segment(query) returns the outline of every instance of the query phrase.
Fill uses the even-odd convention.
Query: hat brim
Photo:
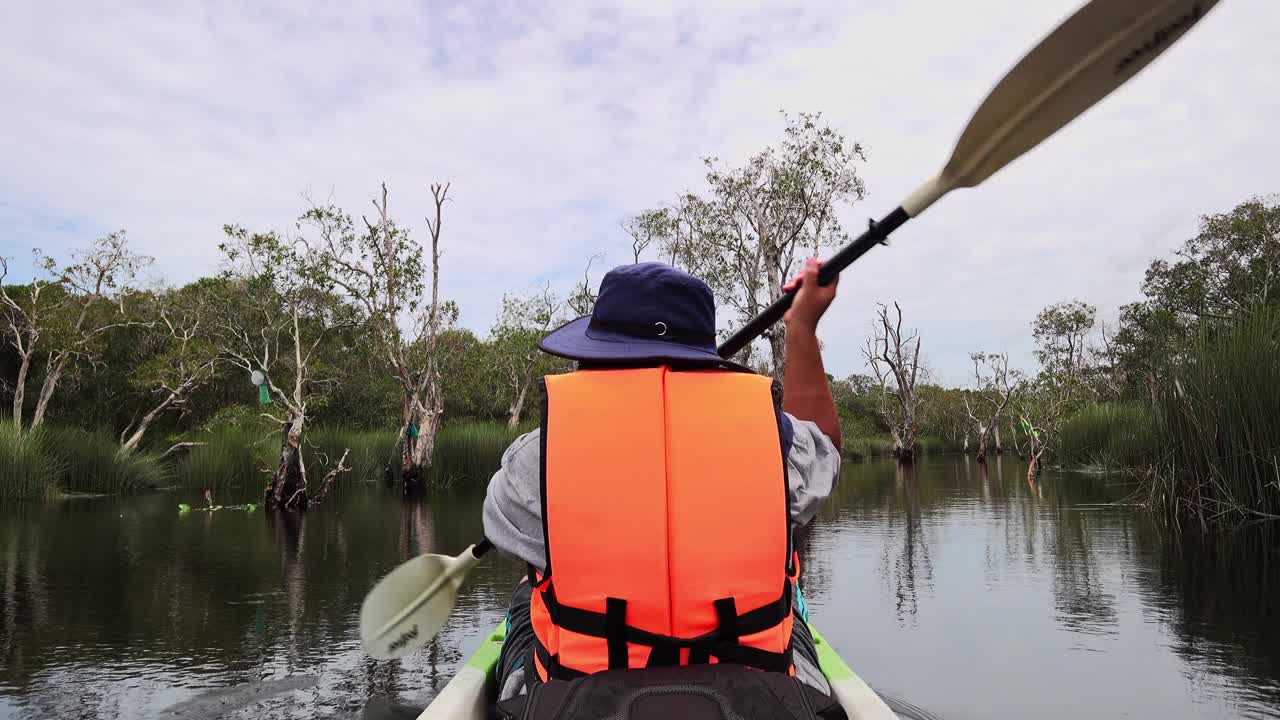
[[[550,354],[574,360],[607,363],[673,363],[722,368],[748,372],[753,372],[743,365],[721,358],[714,349],[668,341],[648,340],[623,334],[588,328],[591,316],[584,316],[571,321],[545,335],[538,345],[541,350]]]

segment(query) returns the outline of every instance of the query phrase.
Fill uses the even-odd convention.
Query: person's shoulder
[[[510,444],[504,452],[502,462],[503,467],[525,463],[531,457],[536,464],[540,453],[540,430],[536,428],[521,435]]]

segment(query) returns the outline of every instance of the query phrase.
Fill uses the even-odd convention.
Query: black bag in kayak
[[[833,699],[786,674],[762,671],[725,663],[704,665],[604,671],[567,681],[557,680],[534,684],[527,693],[499,703],[496,707],[496,717],[505,720],[841,720],[847,717],[840,705]]]

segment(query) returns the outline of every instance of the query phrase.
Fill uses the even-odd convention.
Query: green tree
[[[540,339],[563,319],[561,303],[548,284],[527,296],[504,295],[501,312],[489,335],[496,383],[507,403],[508,426],[513,428],[519,426],[529,391],[536,380],[544,375],[571,369],[568,361],[539,351],[538,344]]]
[[[985,462],[987,453],[994,438],[996,453],[1002,453],[1001,422],[1021,382],[1021,377],[1018,371],[1009,368],[1007,353],[977,352],[970,354],[974,375],[974,391],[963,393],[962,400],[965,410],[974,428],[977,439],[976,459],[980,462]]]
[[[264,498],[266,506],[302,510],[309,503],[305,462],[301,450],[309,412],[328,395],[337,379],[338,368],[322,364],[322,355],[338,330],[353,326],[357,320],[353,309],[332,292],[327,278],[316,270],[320,262],[314,250],[301,243],[284,239],[274,232],[252,233],[240,226],[230,225],[223,228],[228,239],[219,246],[225,257],[223,293],[214,298],[209,311],[214,321],[219,353],[232,366],[239,368],[247,379],[253,371],[261,371],[271,399],[287,413],[285,417],[270,416],[282,426],[280,459]]]
[[[1141,289],[1145,300],[1122,307],[1118,330],[1111,339],[1113,363],[1120,384],[1130,395],[1141,393],[1155,399],[1160,378],[1165,376],[1173,363],[1186,354],[1200,328],[1212,329],[1260,306],[1277,303],[1280,280],[1280,197],[1274,195],[1249,198],[1226,213],[1202,216],[1198,232],[1177,250],[1173,261],[1159,259],[1150,263]]]
[[[841,422],[842,438],[864,438],[889,432],[879,411],[879,385],[874,377],[863,374],[852,374],[847,377],[830,381],[832,393]]]
[[[466,418],[489,421],[505,417],[507,406],[503,404],[496,387],[494,348],[479,338],[470,330],[463,328],[453,328],[440,333],[438,352],[440,359],[439,367],[444,384],[445,414],[452,418]]]
[[[786,117],[785,137],[778,147],[768,147],[738,167],[727,166],[714,157],[705,158],[707,194],[686,193],[671,207],[645,211],[629,222],[633,239],[642,238],[644,247],[655,239],[672,262],[707,280],[721,305],[731,309],[740,321],[748,320],[781,296],[784,283],[795,273],[803,255],[817,255],[822,248],[841,244],[849,240],[836,214],[839,205],[861,199],[866,191],[856,166],[865,159],[861,146],[825,124],[818,114],[801,113],[797,118]],[[785,356],[785,327],[778,323],[763,335],[770,348],[770,368],[775,377],[782,378]],[[743,362],[751,364],[749,347]]]
[[[42,352],[46,362],[44,374],[28,428],[33,429],[41,425],[60,383],[74,362],[91,360],[100,349],[106,333],[130,323],[125,306],[139,272],[152,262],[151,258],[133,253],[128,246],[124,230],[120,230],[95,240],[88,248],[73,253],[72,262],[64,265],[36,250],[37,277],[23,292],[10,295],[3,282],[9,270],[7,259],[0,266],[0,304],[3,308],[7,334],[19,356],[19,366],[14,385],[13,418],[15,427],[22,428],[27,380],[36,352]]]
[[[1089,379],[1096,366],[1093,352],[1088,344],[1088,337],[1095,327],[1096,308],[1085,302],[1074,300],[1053,304],[1043,309],[1032,322],[1032,332],[1035,345],[1035,354],[1041,366],[1041,374],[1054,386],[1068,410],[1092,396]]]
[[[1086,402],[1096,401],[1098,397],[1093,380],[1098,374],[1097,350],[1089,346],[1088,339],[1095,327],[1096,309],[1084,301],[1072,300],[1053,304],[1043,309],[1031,324],[1035,346],[1035,354],[1041,366],[1038,374],[1017,396],[1019,423],[1028,437],[1030,461],[1027,479],[1034,479],[1045,451],[1054,444],[1063,419]]]

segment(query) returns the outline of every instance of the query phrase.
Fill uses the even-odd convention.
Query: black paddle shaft
[[[878,222],[870,222],[867,230],[855,240],[824,262],[819,271],[819,285],[826,285],[843,270],[876,245],[884,243],[888,235],[911,218],[902,207],[898,207]],[[768,328],[781,319],[794,300],[798,288],[786,292],[776,301],[736,332],[718,347],[718,353],[723,359],[732,357],[765,332]]]

